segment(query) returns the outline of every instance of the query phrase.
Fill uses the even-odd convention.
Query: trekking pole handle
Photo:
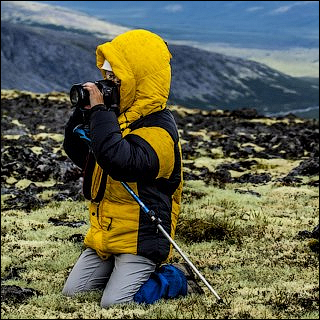
[[[86,128],[85,128],[83,124],[79,124],[81,125],[77,125],[73,130],[73,133],[78,134],[80,138],[84,140],[89,144],[91,143],[91,140],[89,136],[89,130]]]

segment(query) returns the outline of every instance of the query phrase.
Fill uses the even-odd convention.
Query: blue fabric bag
[[[169,264],[161,266],[158,271],[153,272],[150,277],[141,287],[134,297],[134,301],[140,303],[152,304],[162,298],[169,299],[187,295],[187,279],[183,272],[174,266]]]

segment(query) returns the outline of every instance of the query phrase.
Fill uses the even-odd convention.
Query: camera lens
[[[70,91],[70,100],[72,105],[77,105],[79,101],[79,94],[78,89],[74,86],[73,86]]]
[[[78,107],[80,108],[90,104],[89,93],[87,90],[83,89],[82,84],[76,84],[72,86],[70,90],[70,100],[73,107]]]

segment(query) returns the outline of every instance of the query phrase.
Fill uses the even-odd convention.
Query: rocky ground
[[[201,180],[224,189],[227,183],[234,183],[238,186],[244,185],[244,188],[236,188],[234,192],[258,194],[248,188],[250,184],[254,185],[272,182],[294,186],[306,185],[319,186],[319,120],[306,120],[291,116],[284,118],[268,118],[258,115],[254,109],[244,109],[233,111],[202,111],[175,106],[171,107],[181,135],[185,180]],[[81,171],[68,159],[62,147],[64,127],[72,111],[68,96],[61,93],[39,94],[1,90],[1,210],[23,210],[27,212],[47,204],[51,201],[62,201],[68,199],[83,200]],[[295,165],[285,173],[275,173],[262,167],[259,160],[287,160]],[[1,299],[23,299],[35,293],[15,286],[2,286]],[[313,231],[302,230],[299,236],[307,238],[313,237],[319,239],[319,230],[316,226]],[[65,223],[62,221],[49,221],[55,224]]]
[[[319,186],[319,179],[304,182],[303,177],[319,177],[319,120],[303,120],[291,115],[284,118],[267,118],[258,115],[254,109],[244,109],[233,111],[204,111],[175,107],[171,107],[181,135],[184,164],[184,180],[200,179],[209,184],[224,185],[231,182],[260,184],[275,180],[287,185],[294,185],[306,183]],[[76,200],[82,199],[81,188],[81,172],[68,158],[64,152],[62,146],[64,127],[72,111],[68,96],[61,93],[37,94],[2,90],[1,95],[1,194],[6,196],[1,210],[18,209],[29,211],[53,200],[61,201],[70,198]],[[274,176],[268,171],[258,173],[255,169],[258,163],[257,159],[275,159],[300,160],[299,164],[284,176]],[[205,165],[199,165],[196,160],[201,157],[208,159],[220,159],[219,164],[212,169]],[[234,178],[230,172],[239,172]]]

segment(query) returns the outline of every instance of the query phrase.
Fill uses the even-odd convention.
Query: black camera
[[[94,82],[103,95],[104,105],[107,107],[115,106],[119,106],[119,92],[118,87],[113,81],[109,80],[98,80]],[[82,110],[86,110],[83,108],[87,105],[90,105],[89,92],[83,88],[83,83],[78,83],[80,84],[75,84],[71,87],[70,92],[70,100],[73,107],[79,108]]]

